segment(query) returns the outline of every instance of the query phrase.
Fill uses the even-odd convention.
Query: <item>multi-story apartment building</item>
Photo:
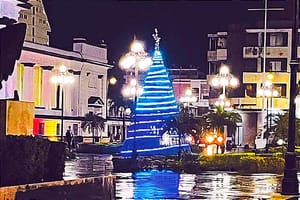
[[[270,112],[278,112],[281,110],[287,110],[289,105],[289,78],[291,54],[292,35],[291,22],[287,21],[278,21],[276,22],[269,22],[266,31],[266,48],[264,48],[264,27],[260,26],[256,27],[234,26],[229,27],[228,31],[208,35],[209,41],[208,59],[209,73],[212,76],[217,73],[218,67],[223,63],[230,66],[232,73],[238,77],[240,81],[240,85],[238,89],[232,92],[229,97],[233,97],[234,105],[242,115],[243,121],[242,130],[239,137],[243,139],[240,144],[245,144],[254,145],[254,140],[257,132],[263,128],[267,109]],[[264,84],[266,81],[271,82],[273,90],[277,91],[278,94],[270,99],[261,95],[260,91],[264,89]],[[300,55],[299,47],[298,49],[298,55]]]
[[[40,44],[49,45],[49,35],[48,35],[51,30],[45,10],[43,4],[42,0],[29,0],[28,2],[32,5],[30,9],[25,9],[20,11],[18,21],[21,22],[26,23],[27,27],[26,30],[25,41],[27,41]]]

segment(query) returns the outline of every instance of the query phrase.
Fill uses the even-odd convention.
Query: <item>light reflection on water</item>
[[[112,167],[111,156],[105,155],[92,155],[78,154],[77,159],[66,162],[64,178],[66,180],[74,179],[84,177],[98,176],[112,174],[116,176],[116,192],[115,197],[118,199],[209,199],[213,200],[236,199],[271,199],[272,196],[279,191],[282,176],[274,174],[259,174],[243,175],[233,172],[221,172],[215,171],[209,172],[205,172],[198,174],[191,174],[177,173],[170,170],[151,170],[133,173],[112,173]]]
[[[116,187],[116,195],[117,199],[209,199],[213,200],[220,199],[218,200],[231,199],[269,199],[279,190],[278,186],[280,182],[280,176],[273,174],[264,174],[242,175],[231,172],[207,172],[196,175],[194,174],[181,174],[168,170],[164,170],[160,171],[156,170],[149,170],[132,174],[130,173],[117,174]]]

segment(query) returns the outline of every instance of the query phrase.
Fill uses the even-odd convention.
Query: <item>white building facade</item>
[[[74,134],[79,136],[92,137],[88,132],[84,133],[81,129],[81,123],[84,119],[84,115],[90,112],[96,113],[106,119],[107,79],[107,71],[114,66],[108,65],[107,56],[107,48],[100,47],[87,44],[84,39],[74,40],[73,51],[67,51],[33,43],[25,42],[20,59],[16,63],[13,73],[5,83],[3,80],[3,87],[0,91],[0,99],[13,98],[15,89],[18,92],[19,100],[34,102],[35,106],[35,115],[33,129],[33,134],[56,138],[61,135],[61,123],[63,117],[63,130],[66,131],[68,126],[71,126]],[[53,69],[62,65],[66,66],[68,70],[74,78],[73,84],[58,85],[51,82],[51,79],[54,74]],[[62,114],[62,96],[61,87],[63,87],[64,103],[64,108]],[[101,135],[97,131],[96,136]],[[103,133],[105,137],[105,130]]]

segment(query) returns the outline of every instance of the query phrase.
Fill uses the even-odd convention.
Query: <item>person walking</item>
[[[68,149],[71,150],[71,146],[73,135],[71,130],[71,126],[68,126],[68,129],[66,133],[66,137],[68,145]]]

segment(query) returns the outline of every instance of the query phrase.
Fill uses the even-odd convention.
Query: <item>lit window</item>
[[[270,36],[270,46],[272,47],[283,46],[283,35],[280,33],[271,33]]]

